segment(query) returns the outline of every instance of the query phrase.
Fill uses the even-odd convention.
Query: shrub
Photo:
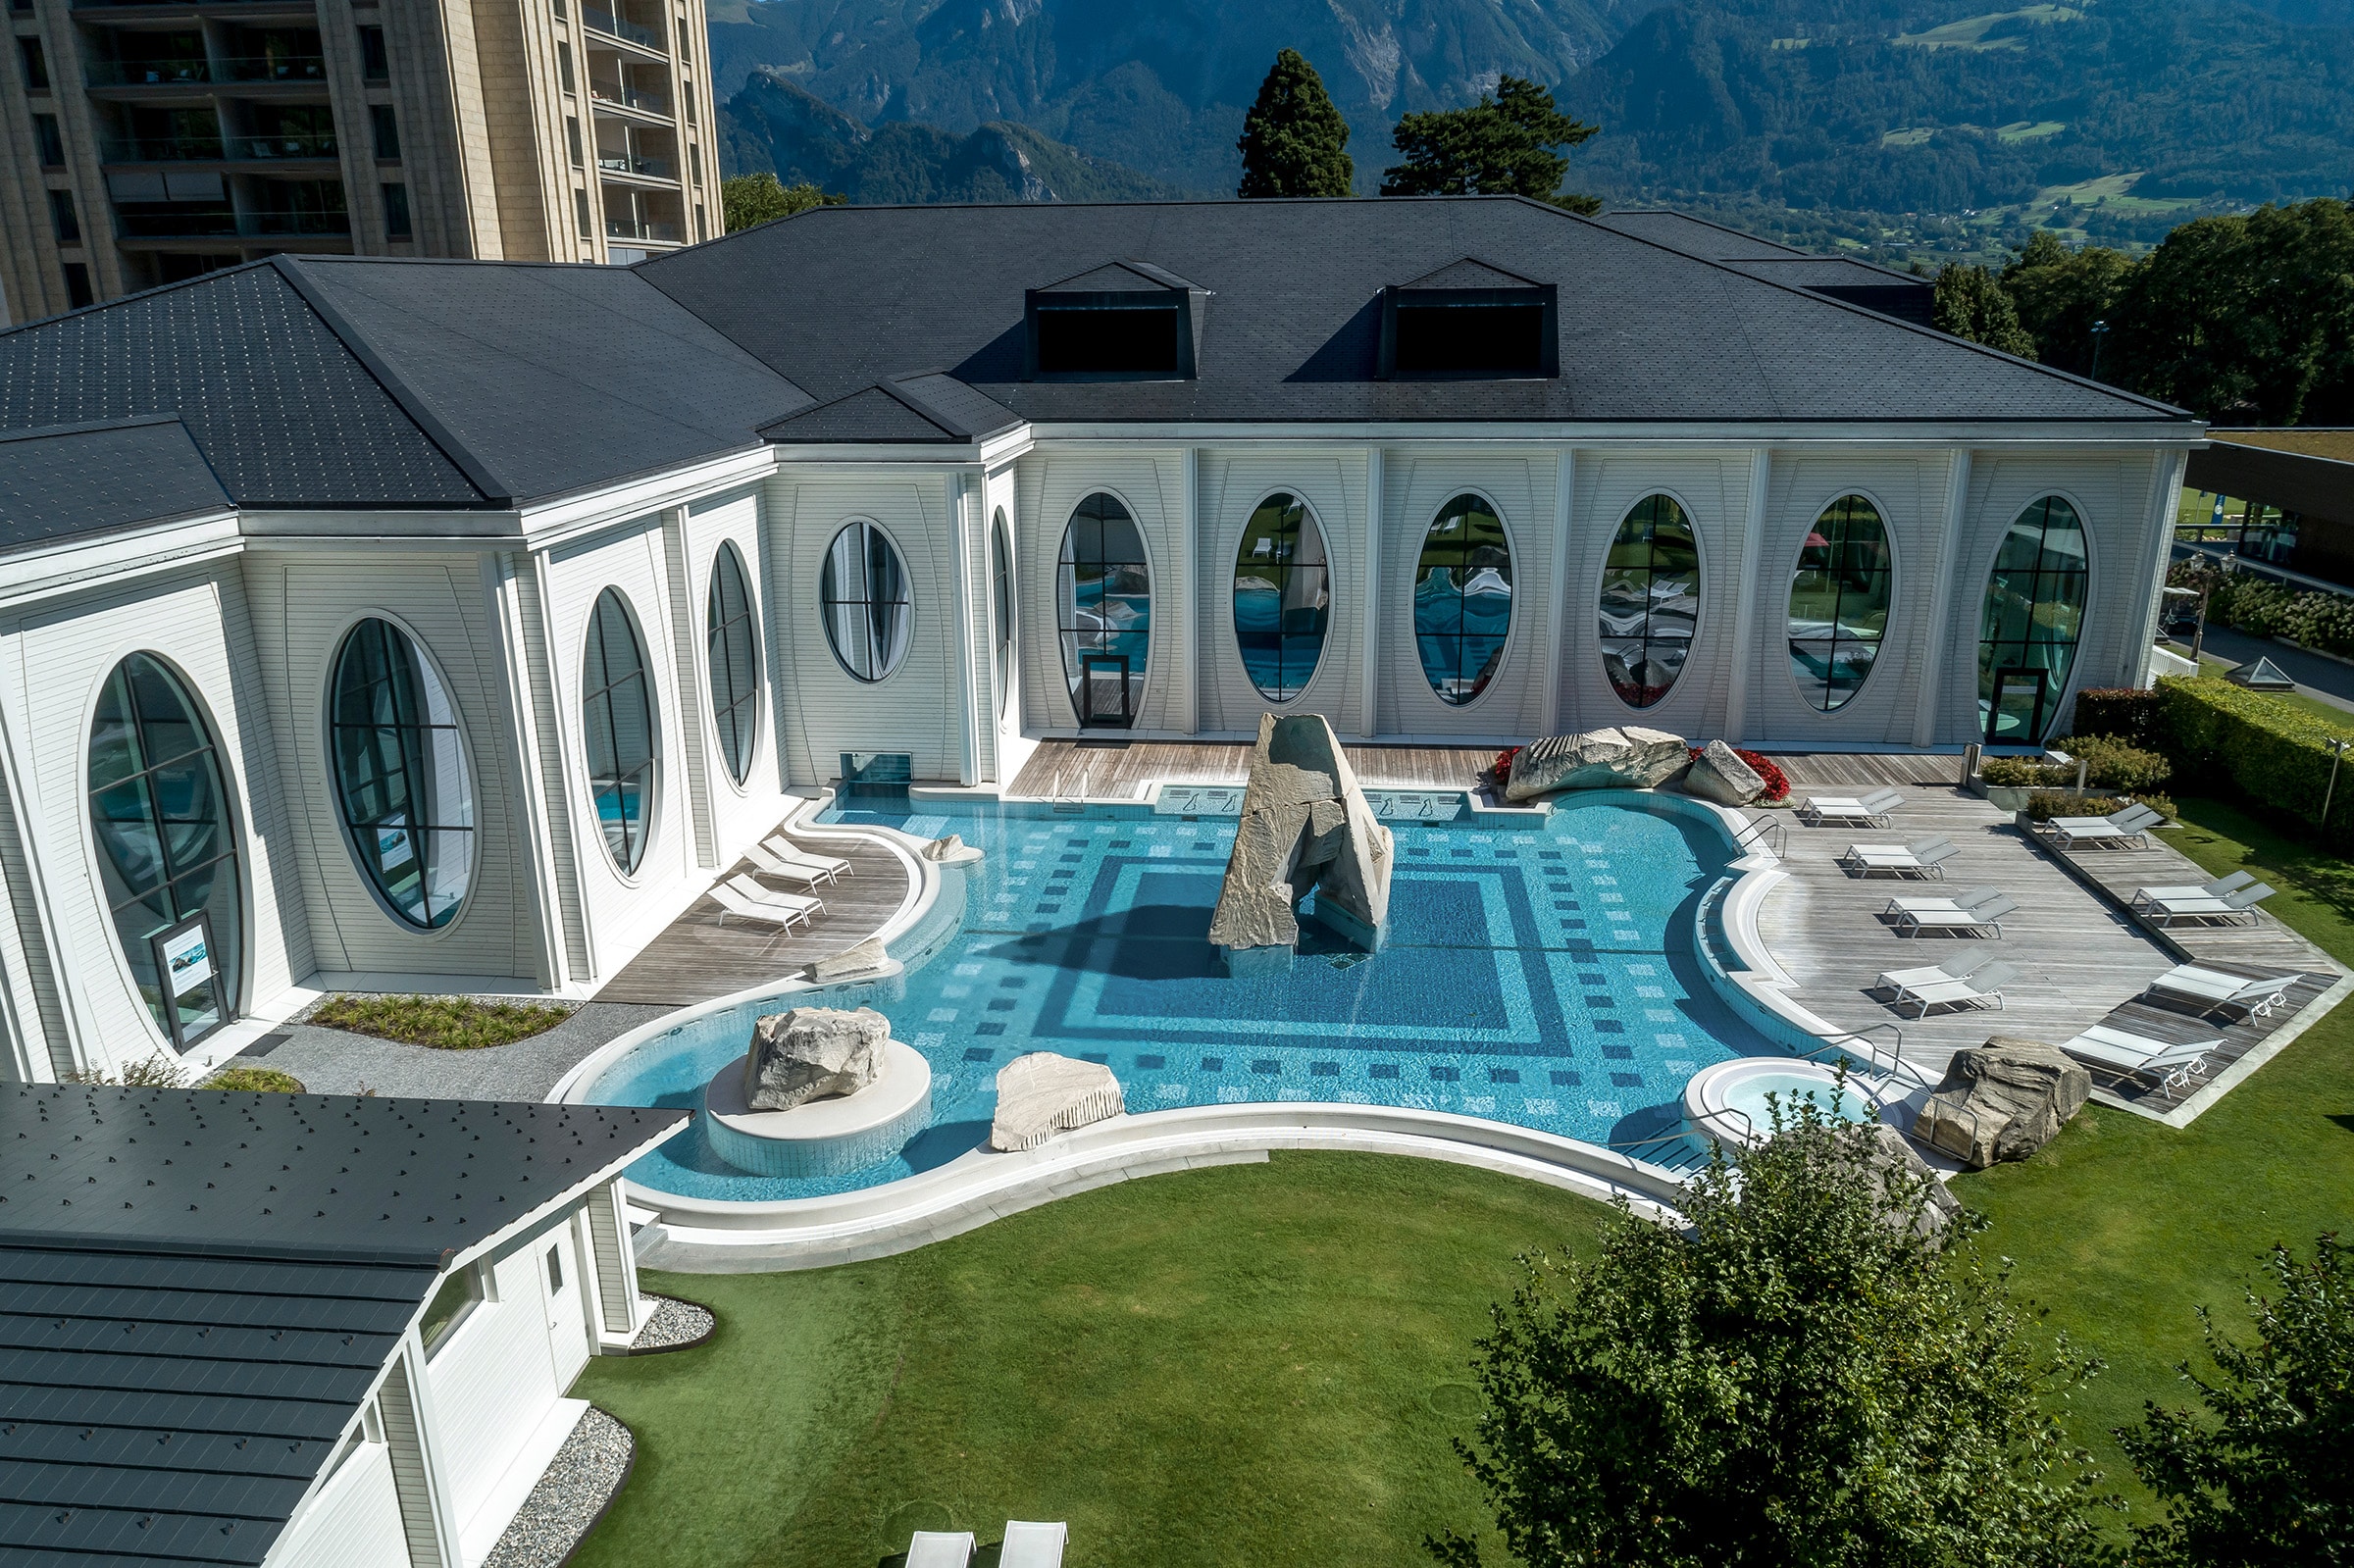
[[[229,1066],[221,1069],[199,1083],[197,1088],[241,1091],[299,1093],[304,1091],[304,1086],[289,1074],[270,1068],[250,1066]]]
[[[2021,757],[1992,757],[1981,760],[1979,775],[1982,782],[1993,786],[2038,788],[2073,783],[2073,770],[2044,763],[2038,759]]]
[[[2320,590],[2303,590],[2247,573],[2224,573],[2208,570],[2203,562],[2183,561],[2170,570],[2170,584],[2208,588],[2207,622],[2263,636],[2278,636],[2332,653],[2354,656],[2354,596]]]
[[[133,1087],[179,1087],[185,1085],[184,1073],[177,1063],[159,1053],[126,1066],[118,1079],[102,1068],[66,1073],[64,1082],[84,1085]]]
[[[2308,712],[2218,678],[2167,677],[2160,681],[2162,741],[2179,777],[2210,788],[2222,787],[2313,829],[2319,828],[2332,771],[2331,739],[2354,739],[2354,729],[2337,727]],[[2354,844],[2354,799],[2342,811],[2332,804],[2324,841],[2342,846]],[[2354,790],[2354,771],[2338,781],[2343,789]]]
[[[339,994],[320,1004],[303,1022],[438,1049],[471,1049],[509,1043],[543,1032],[571,1015],[567,1007],[484,1001],[467,997]]]
[[[2088,735],[2116,736],[2136,747],[2153,748],[2157,746],[2162,698],[2156,690],[2137,688],[2087,689],[2078,693],[2074,708],[2074,729]]]
[[[1790,783],[1781,769],[1763,753],[1735,747],[1735,755],[1756,773],[1764,783],[1765,790],[1757,803],[1773,804],[1786,800],[1790,791]],[[1691,756],[1696,760],[1703,755],[1706,747],[1690,747]]]
[[[2163,794],[2115,795],[2088,793],[2079,794],[2071,789],[2035,789],[2029,795],[2023,810],[2032,821],[2047,821],[2054,817],[2108,816],[2131,803],[2144,804],[2170,818],[2176,815],[2174,800]]]
[[[2130,792],[2152,789],[2171,779],[2174,767],[2165,756],[2153,750],[2144,750],[2105,733],[2091,733],[2049,742],[2052,749],[2063,751],[2086,764],[2088,785]]]

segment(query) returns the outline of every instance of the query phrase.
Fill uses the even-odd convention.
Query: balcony
[[[260,212],[246,215],[240,232],[256,235],[348,235],[350,231],[349,214],[345,212]]]
[[[202,135],[112,138],[102,145],[102,162],[111,164],[187,161],[220,161],[228,156],[222,136]]]
[[[229,58],[218,63],[217,80],[241,83],[325,84],[325,57],[317,55],[277,55],[273,56]]]
[[[664,243],[682,243],[682,225],[672,222],[608,218],[606,222],[607,237],[613,239]]]
[[[666,94],[640,89],[615,82],[601,81],[591,77],[589,81],[589,92],[593,101],[624,107],[666,118],[671,114],[671,102]]]
[[[238,158],[257,160],[316,159],[335,158],[338,154],[338,143],[333,131],[265,135],[233,138],[232,145]]]
[[[241,218],[228,210],[171,213],[120,213],[117,218],[117,233],[125,240],[165,240],[241,236],[313,236],[345,237],[351,232],[348,213],[253,212]]]
[[[677,177],[675,167],[669,160],[600,149],[596,158],[599,172],[675,181]]]
[[[658,53],[667,53],[667,39],[660,29],[623,20],[611,12],[584,4],[581,11],[584,24],[590,29]]]
[[[212,80],[208,63],[201,59],[129,61],[91,61],[86,68],[85,78],[89,86],[206,85]]]

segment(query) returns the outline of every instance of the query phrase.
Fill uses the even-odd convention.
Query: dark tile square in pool
[[[1614,1087],[1640,1087],[1644,1084],[1641,1075],[1634,1073],[1614,1072],[1610,1075]]]
[[[1458,847],[1451,850],[1451,855],[1455,858],[1472,858],[1475,853],[1474,849]]]
[[[1200,1070],[1205,1072],[1219,1072],[1223,1070],[1223,1058],[1216,1056],[1205,1056],[1201,1059]]]
[[[1014,1010],[1018,1004],[1017,999],[1008,997],[991,998],[986,1006],[990,1012],[1009,1012]]]
[[[1281,1063],[1275,1059],[1254,1059],[1250,1066],[1254,1074],[1263,1076],[1278,1076],[1281,1071]]]
[[[1430,849],[1419,847],[1409,847],[1407,851],[1408,857],[1428,857],[1431,853]]]
[[[1539,851],[1538,856],[1539,860],[1552,861],[1560,861],[1562,857],[1561,851]]]
[[[1025,989],[1029,984],[1029,978],[1021,976],[1009,976],[1001,979],[998,983],[999,987],[1003,989]]]
[[[1445,1066],[1434,1066],[1429,1069],[1430,1078],[1437,1082],[1458,1082],[1460,1075],[1457,1068]]]
[[[1108,1059],[1107,1053],[1100,1052],[1083,1052],[1080,1056],[1081,1060],[1097,1064],[1105,1064]]]
[[[994,1049],[986,1047],[968,1047],[963,1054],[963,1060],[970,1062],[987,1062],[994,1058]]]
[[[1312,1077],[1336,1077],[1340,1075],[1341,1069],[1337,1062],[1310,1062],[1310,1072]]]
[[[1614,1019],[1599,1018],[1592,1021],[1592,1027],[1597,1034],[1623,1034],[1625,1026],[1622,1022]]]
[[[1136,1068],[1140,1071],[1158,1071],[1165,1067],[1165,1057],[1156,1054],[1139,1055],[1136,1059]]]
[[[1367,1068],[1369,1078],[1379,1080],[1394,1080],[1400,1077],[1399,1065],[1392,1063],[1376,1063]]]
[[[1602,1048],[1605,1058],[1619,1060],[1631,1060],[1633,1054],[1631,1046],[1620,1044],[1605,1044]]]
[[[1615,1008],[1617,1004],[1615,997],[1606,994],[1587,994],[1583,998],[1586,1005],[1591,1009],[1607,1010]]]
[[[1550,1083],[1556,1087],[1577,1087],[1582,1085],[1582,1074],[1575,1071],[1557,1071],[1550,1072]]]
[[[1488,1081],[1493,1084],[1517,1084],[1521,1082],[1521,1075],[1517,1069],[1490,1069],[1488,1073]]]
[[[1043,902],[1035,906],[1038,913],[1042,914],[1049,914],[1058,913],[1062,907],[1059,902]]]
[[[1555,901],[1554,907],[1557,912],[1575,912],[1581,907],[1575,899],[1560,899]]]
[[[1115,849],[1121,849],[1133,847],[1133,840],[1112,840],[1108,847]]]
[[[1608,984],[1607,977],[1601,973],[1587,972],[1580,971],[1577,978],[1580,985],[1591,987],[1601,987]]]
[[[1082,863],[1085,857],[1081,854],[1066,854],[1060,858],[1058,864],[1069,865],[1076,865]]]
[[[1058,869],[1050,874],[1050,880],[1057,880],[1074,878],[1076,874],[1075,870],[1067,869]]]
[[[999,1022],[985,1022],[976,1025],[974,1031],[976,1037],[985,1037],[1002,1036],[1006,1031],[1006,1024]]]
[[[1564,917],[1558,923],[1566,931],[1585,931],[1589,923],[1581,917]]]

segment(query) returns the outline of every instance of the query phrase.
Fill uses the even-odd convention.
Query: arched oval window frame
[[[1404,621],[1409,639],[1415,639],[1415,672],[1423,680],[1417,693],[1432,702],[1441,714],[1462,714],[1478,710],[1503,683],[1502,678],[1512,657],[1524,618],[1520,614],[1521,585],[1517,580],[1523,554],[1509,515],[1490,492],[1478,484],[1447,485],[1444,498],[1424,523],[1403,576],[1405,598]],[[1504,638],[1503,656],[1488,686],[1463,704],[1452,704],[1439,694],[1420,659],[1414,613],[1414,591],[1422,554],[1441,510],[1463,495],[1474,495],[1485,503],[1503,531],[1515,575],[1513,602]]]
[[[748,781],[757,763],[765,731],[762,721],[768,670],[765,654],[765,623],[760,592],[754,576],[733,536],[723,535],[710,555],[704,574],[704,683],[712,745],[721,762],[720,776],[739,797],[750,794]],[[717,585],[721,559],[733,554],[744,591],[752,628],[753,678],[750,694],[751,732],[746,748],[743,778],[737,778],[719,730],[719,708],[710,689],[709,647],[711,599]]]
[[[249,992],[253,964],[251,936],[255,928],[254,891],[245,848],[251,836],[247,831],[243,781],[230,758],[212,706],[206,702],[201,687],[181,661],[156,646],[125,642],[100,664],[80,711],[78,816],[82,846],[98,913],[108,932],[107,945],[130,1010],[149,1032],[151,1041],[168,1059],[179,1056],[171,1035],[144,1002],[104,890],[103,846],[99,843],[91,808],[90,766],[97,709],[105,687],[121,665],[135,655],[144,655],[164,667],[197,705],[197,717],[206,727],[221,775],[223,808],[238,867],[237,913],[241,927],[234,996],[223,1024],[243,1016],[237,1009]]]
[[[1003,506],[993,508],[990,604],[993,621],[993,670],[998,673],[997,719],[1001,725],[1006,718],[1011,690],[1020,678],[1019,616],[1019,576],[1011,531]],[[999,591],[999,567],[1002,567],[1003,589]]]
[[[1080,486],[1065,510],[1063,528],[1054,537],[1054,572],[1048,587],[1058,659],[1065,677],[1060,683],[1074,731],[1082,729],[1063,642],[1059,598],[1059,566],[1061,553],[1078,507],[1097,493],[1109,496],[1123,506],[1136,529],[1148,575],[1148,601],[1157,613],[1162,570],[1155,559],[1150,533],[1126,493],[1112,484],[1092,481]],[[1146,668],[1135,706],[1135,719],[1140,720],[1149,707],[1161,639],[1154,629],[1148,633]]]
[[[602,863],[627,885],[636,886],[660,832],[666,770],[664,766],[664,712],[658,700],[658,674],[654,669],[644,626],[628,591],[620,583],[608,582],[599,586],[585,615],[577,654],[577,684],[572,705],[578,730],[577,748],[584,785],[588,786],[588,817],[604,852]],[[594,622],[595,605],[608,592],[618,601],[636,642],[646,688],[650,772],[641,818],[644,828],[636,864],[625,868],[613,853],[596,819],[594,789],[587,747],[586,714],[588,638]]]
[[[1893,629],[1902,592],[1900,553],[1890,512],[1873,490],[1863,485],[1849,484],[1838,487],[1809,514],[1809,532],[1833,504],[1850,495],[1861,497],[1873,507],[1882,527],[1889,557],[1890,587],[1888,612],[1889,626]],[[1785,590],[1782,607],[1783,623],[1781,667],[1794,694],[1814,720],[1832,722],[1853,711],[1878,668],[1879,654],[1874,655],[1873,668],[1846,702],[1833,709],[1823,709],[1808,696],[1788,656],[1788,595]],[[1791,559],[1791,573],[1795,575],[1797,555],[1804,553],[1804,534]],[[1884,632],[1879,645],[1884,654],[1891,636]]]
[[[860,688],[880,688],[889,684],[904,666],[914,647],[919,628],[917,612],[917,587],[909,554],[893,531],[880,521],[864,514],[852,514],[842,517],[826,537],[813,582],[820,628],[839,672]],[[882,674],[871,678],[857,675],[842,655],[824,598],[824,572],[835,545],[844,531],[861,524],[880,535],[893,552],[907,586],[907,630],[905,641],[896,660]]]
[[[357,876],[384,913],[404,935],[420,940],[438,942],[465,923],[481,869],[483,835],[480,789],[483,774],[476,761],[470,729],[466,723],[447,672],[425,639],[407,620],[385,609],[368,608],[350,614],[333,634],[322,679],[320,706],[322,734],[327,738],[323,770],[333,797],[331,804],[336,816]],[[417,926],[394,906],[362,860],[342,805],[340,781],[335,777],[334,725],[335,677],[347,642],[359,626],[367,620],[381,620],[400,633],[432,669],[458,717],[457,733],[475,794],[478,821],[470,837],[466,894],[460,896],[457,910],[446,924],[430,928]]]
[[[1336,575],[1331,532],[1324,527],[1318,508],[1300,485],[1270,484],[1245,508],[1234,541],[1235,560],[1226,575],[1229,601],[1225,628],[1236,661],[1256,699],[1270,707],[1292,707],[1305,700],[1325,670],[1338,601],[1332,590]],[[1269,499],[1278,494],[1290,495],[1304,508],[1323,546],[1328,598],[1326,630],[1318,649],[1315,663],[1295,696],[1279,699],[1268,696],[1250,676],[1247,663],[1243,661],[1232,602],[1232,579],[1241,563],[1239,553],[1253,517]],[[1451,501],[1457,495],[1479,492],[1459,489],[1450,493]]]
[[[2100,572],[2093,515],[2074,492],[2059,485],[2030,485],[2023,498],[2006,512],[1995,510],[2003,525],[1979,558],[1968,626],[1972,630],[1964,709],[1964,729],[1969,740],[1984,744],[1984,725],[1977,711],[1977,657],[1983,624],[1984,604],[1995,562],[2012,526],[2029,507],[2048,499],[2063,499],[2073,511],[2081,528],[2085,546],[2086,592],[2078,633],[2072,653],[2067,677],[2056,695],[2046,722],[2046,734],[2080,687],[2081,662],[2078,656],[2091,640],[2096,623],[2096,604],[2092,586]]]
[[[1620,511],[1604,542],[1586,600],[1595,655],[1591,665],[1608,696],[1628,714],[1655,715],[1669,704],[1673,690],[1683,687],[1681,675],[1659,703],[1639,708],[1625,701],[1608,676],[1600,630],[1601,590],[1610,570],[1609,552],[1636,507],[1654,496],[1665,496],[1674,502],[1692,524],[1697,575],[1696,595],[1705,611],[1705,596],[1712,575],[1709,546],[1705,542],[1701,514],[1671,485],[1647,481]],[[1703,640],[1702,616],[1696,611],[1690,654],[1696,658]]]

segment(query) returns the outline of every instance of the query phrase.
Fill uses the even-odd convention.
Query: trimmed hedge
[[[2354,728],[2341,728],[2264,693],[2249,690],[2217,677],[2166,677],[2159,680],[2159,742],[2175,766],[2177,783],[2228,790],[2261,807],[2296,821],[2333,846],[2354,846],[2354,767],[2338,777],[2338,792],[2350,797],[2332,804],[2325,831],[2320,819],[2334,761],[2327,741],[2354,738]]]
[[[2354,598],[2342,593],[2298,588],[2248,572],[2205,573],[2203,560],[2177,561],[2170,571],[2169,584],[2194,587],[2209,582],[2208,621],[2260,636],[2283,636],[2308,646],[2342,655],[2354,655]]]
[[[2105,688],[2080,691],[2075,699],[2073,728],[2081,735],[2114,736],[2141,749],[2164,750],[2160,732],[2162,697],[2158,691],[2141,688]]]
[[[2167,783],[2174,772],[2167,756],[2105,734],[2089,733],[2048,741],[2048,749],[2065,752],[2086,765],[2087,786],[2113,792],[2148,792]],[[1991,785],[2054,789],[2073,785],[2077,774],[2075,764],[2047,764],[2036,758],[2005,757],[1985,759],[1980,768],[1980,777]]]

